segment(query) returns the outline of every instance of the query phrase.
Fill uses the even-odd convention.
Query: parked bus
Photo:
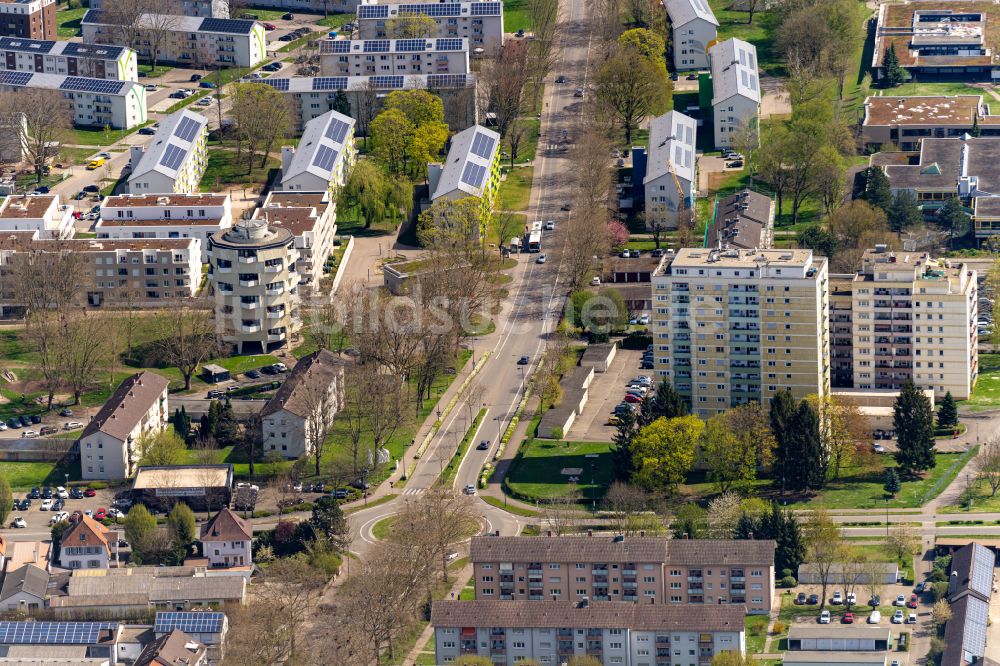
[[[527,247],[529,253],[538,253],[541,249],[541,231],[532,231],[529,236]]]

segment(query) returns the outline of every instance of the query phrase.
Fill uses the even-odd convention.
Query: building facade
[[[481,217],[480,235],[485,236],[486,226],[491,218],[500,182],[500,135],[478,124],[455,134],[452,138],[445,165],[430,165],[428,176],[432,202],[443,200],[455,201],[470,197],[478,199],[480,203]]]
[[[215,234],[209,239],[209,280],[215,295],[215,315],[217,330],[224,342],[234,345],[241,355],[251,349],[267,350],[285,346],[300,327],[297,262],[298,254],[294,247],[294,237],[291,231],[278,227],[271,227],[262,220],[246,220]]]
[[[207,194],[129,194],[108,196],[104,199],[101,206],[101,217],[95,223],[95,231],[98,239],[130,240],[169,239],[199,239],[201,262],[207,262],[207,249],[209,236],[232,226],[231,197],[227,194]]]
[[[354,140],[355,119],[331,110],[307,122],[297,148],[282,147],[282,167],[281,190],[292,192],[323,192],[332,200],[336,198],[340,188],[346,183],[349,171],[356,155]]]
[[[6,0],[0,3],[0,36],[45,40],[56,39],[58,23],[56,16],[57,5],[56,0]]]
[[[146,370],[126,379],[82,431],[79,442],[82,478],[88,480],[96,479],[117,480],[129,478],[136,472],[141,453],[138,441],[145,435],[158,433],[165,427],[170,413],[168,409],[168,379]]]
[[[902,151],[919,151],[923,138],[955,138],[967,133],[982,136],[1000,136],[1000,116],[991,115],[989,105],[985,104],[981,95],[957,95],[953,96],[873,96],[866,99],[864,116],[861,127],[861,135],[866,149],[873,152],[889,146],[896,146]]]
[[[109,127],[113,129],[130,129],[147,120],[146,96],[144,87],[134,82],[16,71],[0,70],[0,91],[15,92],[26,87],[59,91],[70,104],[74,124],[79,127]]]
[[[899,390],[910,379],[920,388],[933,390],[938,401],[949,391],[956,400],[969,398],[978,376],[978,296],[976,272],[959,261],[935,260],[925,253],[893,252],[881,245],[864,253],[861,267],[856,274],[831,279],[831,328],[842,331],[834,334],[833,352],[842,353],[850,342],[850,357],[833,358],[841,369],[833,374],[840,384],[862,390]],[[847,384],[845,362],[851,363],[851,382]]]
[[[628,601],[640,604],[735,605],[752,614],[768,613],[774,603],[774,541],[664,539],[657,537],[549,537],[537,538],[484,536],[473,538],[470,549],[477,599],[544,601],[553,600],[576,602],[584,598],[593,602]]]
[[[170,23],[165,35],[159,42],[158,62],[204,68],[221,67],[254,67],[266,58],[266,37],[263,25],[255,20],[216,18],[201,18],[194,16],[181,16]],[[113,44],[119,40],[117,29],[97,10],[91,9],[85,15],[82,22],[82,31],[86,42],[98,44]],[[158,21],[151,15],[145,15],[139,19],[139,39],[137,45],[138,56],[145,61],[151,61],[153,40],[151,33],[158,24],[161,28],[164,22]]]
[[[202,525],[199,540],[202,545],[202,552],[211,567],[240,567],[252,565],[253,561],[251,551],[253,536],[252,526],[250,522],[241,518],[225,506],[211,520]]]
[[[60,539],[60,551],[59,558],[61,566],[68,569],[109,569],[111,560],[111,552],[108,540],[108,529],[102,524],[88,516],[84,515],[64,532]]]
[[[690,402],[692,413],[706,417],[752,400],[766,404],[778,391],[789,389],[797,400],[813,394],[823,397],[830,391],[828,275],[827,258],[814,257],[811,250],[714,250],[685,248],[666,258],[654,274],[652,327],[656,375],[668,380]]]
[[[163,119],[155,136],[144,146],[131,147],[130,163],[132,170],[128,180],[129,191],[134,194],[161,194],[197,192],[207,165],[207,149],[208,119],[185,108]]]
[[[311,454],[314,448],[311,432],[320,422],[324,426],[321,430],[327,430],[343,404],[344,378],[344,363],[330,351],[323,349],[301,358],[283,384],[261,411],[263,447],[264,452],[273,452],[286,458],[299,458]]]
[[[320,57],[322,76],[350,76],[404,74],[469,74],[469,44],[467,38],[446,38],[428,39],[341,40],[328,39],[320,40]]]
[[[163,13],[174,14],[185,16],[206,18],[210,17],[226,19],[230,18],[229,3],[224,0],[180,0],[174,3],[161,7]],[[111,0],[90,0],[88,5],[89,9],[99,10],[104,8],[106,3],[114,2]],[[248,6],[245,2],[241,7]]]
[[[39,239],[65,239],[73,236],[73,206],[61,204],[58,195],[12,195],[4,198],[0,205],[0,232],[35,232]]]
[[[774,202],[770,196],[746,188],[728,196],[716,199],[711,220],[706,231],[705,247],[717,249],[770,249],[773,245],[775,210]]]
[[[756,49],[751,43],[734,38],[713,45],[709,52],[713,85],[712,104],[714,140],[717,148],[738,146],[742,135],[749,129],[755,129],[759,123],[761,93],[758,74]]]
[[[476,601],[435,601],[432,607],[431,622],[434,628],[436,664],[448,664],[468,654],[486,657],[494,663],[512,666],[526,659],[553,666],[564,663],[571,657],[594,657],[600,664],[630,666],[702,666],[723,652],[745,653],[745,632],[742,608],[730,606],[707,606],[695,608],[681,608],[664,605],[640,605],[618,602],[595,603],[562,601],[522,602]]]
[[[295,248],[300,256],[296,263],[300,277],[299,287],[303,295],[317,292],[321,287],[320,281],[328,271],[328,263],[334,250],[337,229],[336,220],[336,204],[323,193],[272,192],[268,194],[263,206],[254,212],[254,218],[265,220],[269,225],[285,228],[293,233]]]
[[[426,15],[434,19],[437,29],[435,33],[423,36],[430,38],[465,38],[474,52],[496,53],[504,44],[503,3],[498,1],[478,2],[427,3],[415,4],[363,4],[358,7],[359,38],[364,39],[383,39],[392,37],[392,21],[408,15]]]
[[[649,148],[646,172],[643,182],[645,197],[646,224],[648,228],[658,224],[661,229],[676,229],[684,216],[693,221],[694,199],[697,188],[696,148],[697,120],[676,111],[672,111],[650,120],[649,135]]]
[[[0,66],[3,70],[54,74],[126,81],[137,81],[137,61],[135,52],[125,47],[117,46],[89,44],[74,42],[0,37]]]
[[[662,0],[671,23],[672,37],[673,64],[675,71],[708,69],[709,65],[708,51],[709,45],[717,39],[718,22],[707,0]]]

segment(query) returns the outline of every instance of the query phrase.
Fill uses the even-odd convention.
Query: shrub
[[[70,0],[67,4],[67,9],[71,10],[78,9],[82,6],[80,0]]]
[[[97,490],[108,489],[108,483],[103,481],[96,481],[89,484],[92,489]]]
[[[773,635],[779,635],[785,633],[787,630],[787,626],[782,622],[775,622],[773,629]]]
[[[792,576],[786,576],[781,579],[780,584],[782,587],[789,588],[795,587],[797,584],[797,580]]]
[[[782,578],[794,576],[794,572],[791,568],[786,568],[782,569],[781,574]]]

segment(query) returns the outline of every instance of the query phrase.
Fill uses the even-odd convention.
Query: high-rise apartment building
[[[715,250],[687,248],[665,257],[653,276],[653,337],[656,375],[668,380],[690,402],[693,413],[705,417],[751,400],[767,403],[778,391],[789,389],[797,400],[811,394],[825,395],[830,387],[828,263],[825,257],[815,257],[810,249],[772,250]]]
[[[938,400],[950,391],[955,399],[968,399],[978,375],[977,273],[959,261],[937,260],[922,252],[892,252],[880,245],[864,253],[861,267],[856,274],[832,276],[831,281],[831,326],[834,330],[834,384],[864,390],[879,389],[898,390],[909,378],[920,388],[933,390]]]

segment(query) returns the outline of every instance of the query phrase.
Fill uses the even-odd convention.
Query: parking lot
[[[611,441],[616,428],[608,424],[609,418],[617,405],[622,401],[629,380],[639,375],[653,376],[653,370],[639,370],[640,362],[643,352],[639,350],[628,350],[619,348],[607,372],[595,374],[589,389],[589,398],[580,417],[575,420],[566,437],[570,441]]]
[[[28,540],[39,537],[41,533],[48,537],[50,532],[50,522],[53,516],[61,510],[70,514],[76,511],[83,513],[90,511],[93,515],[103,508],[107,512],[112,506],[114,499],[114,492],[106,490],[94,490],[94,496],[77,499],[70,498],[64,499],[61,508],[55,511],[41,509],[45,500],[41,498],[31,500],[31,506],[26,510],[19,509],[12,511],[8,519],[8,526],[12,525],[15,520],[19,518],[23,519],[26,527],[20,528],[15,528],[5,532],[5,536],[18,540]],[[15,501],[23,501],[28,495],[27,491],[14,492]],[[54,495],[56,487],[51,487]]]

